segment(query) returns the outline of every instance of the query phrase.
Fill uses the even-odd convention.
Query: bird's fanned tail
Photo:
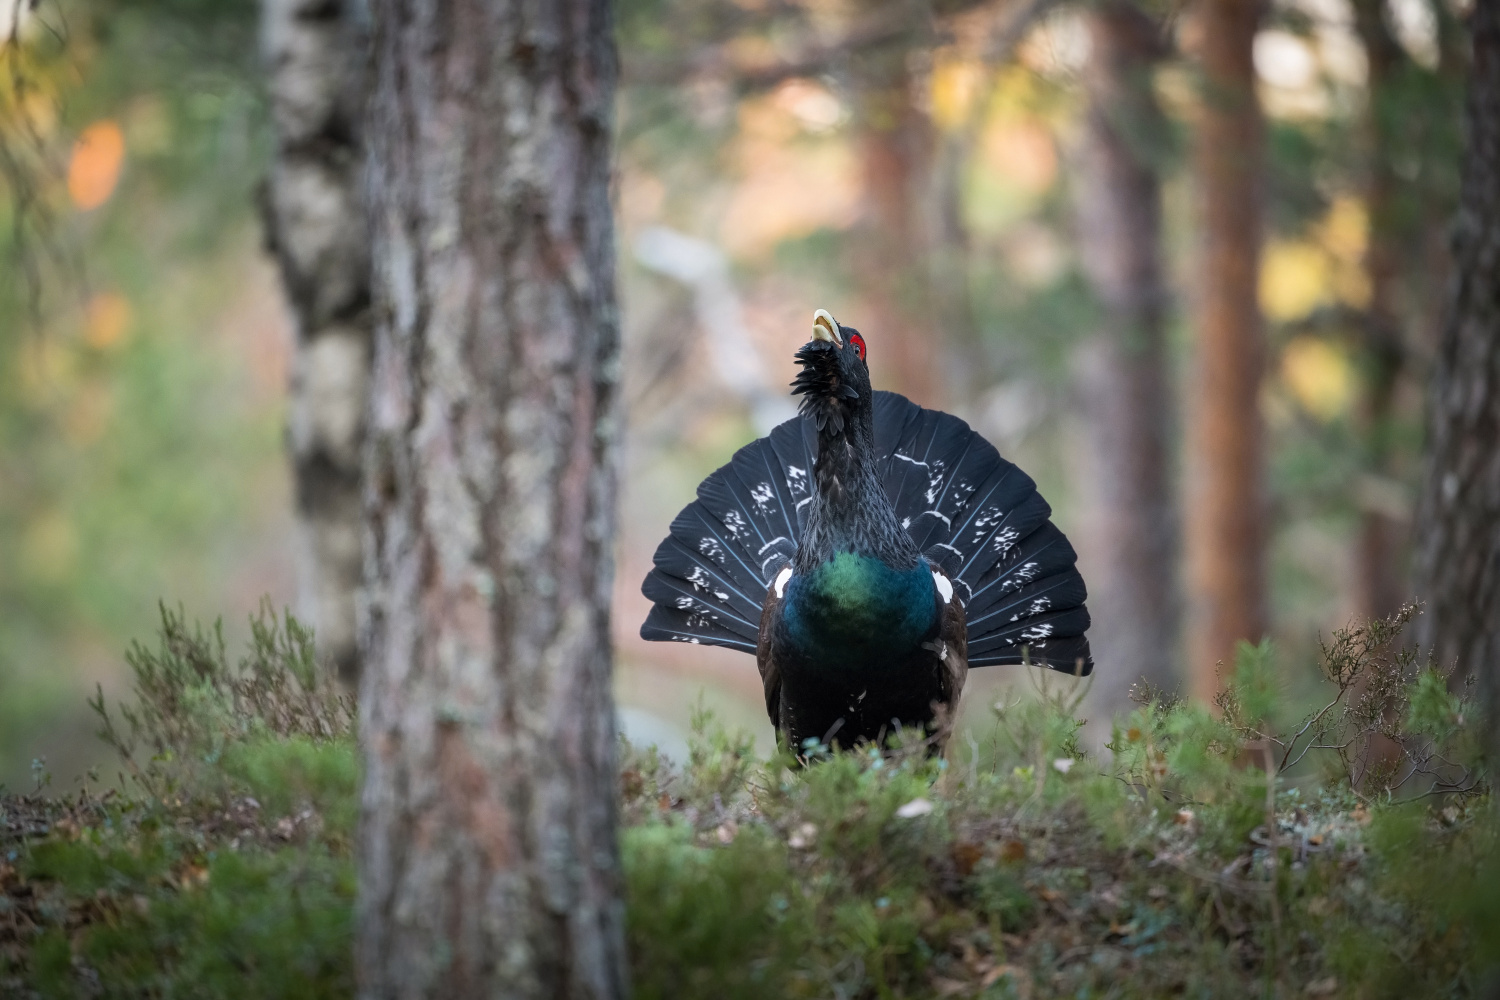
[[[969,666],[1030,662],[1068,672],[1090,673],[1093,666],[1085,633],[1089,623],[1085,589],[1071,544],[1049,520],[1050,509],[1029,477],[957,417],[923,408],[892,392],[875,392],[874,437],[883,482],[901,523],[930,561],[942,567],[954,581],[966,612]],[[643,638],[720,645],[755,650],[762,602],[777,570],[792,558],[803,530],[803,508],[811,494],[815,431],[801,415],[777,427],[770,436],[748,444],[700,485],[697,499],[681,512],[661,546],[642,590],[655,604],[641,631]]]

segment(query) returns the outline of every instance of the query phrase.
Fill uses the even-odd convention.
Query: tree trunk
[[[862,169],[864,216],[855,247],[854,262],[864,314],[849,321],[866,332],[877,380],[929,408],[943,405],[945,396],[941,368],[943,341],[928,274],[923,270],[934,241],[925,211],[932,200],[929,189],[935,157],[935,130],[925,111],[913,99],[914,81],[907,63],[909,48],[907,44],[881,47],[858,56],[853,74],[855,119],[859,124],[857,146]]]
[[[1259,640],[1265,629],[1265,516],[1262,490],[1263,434],[1258,402],[1266,357],[1257,296],[1261,234],[1263,125],[1256,97],[1252,45],[1263,7],[1260,0],[1206,0],[1197,11],[1202,98],[1194,137],[1201,261],[1195,306],[1196,354],[1189,398],[1186,443],[1188,490],[1185,547],[1188,596],[1188,652],[1192,694],[1207,700],[1220,689],[1219,662],[1232,666],[1235,645],[1240,639]]]
[[[357,676],[355,598],[361,575],[360,469],[370,350],[368,239],[361,198],[361,128],[367,64],[367,15],[360,0],[263,0],[262,28],[276,151],[262,202],[267,241],[277,259],[296,326],[287,439],[292,459],[302,546],[299,554],[300,602],[316,630],[319,648],[351,683]]]
[[[1395,115],[1400,112],[1399,75],[1407,56],[1386,25],[1383,0],[1354,0],[1355,24],[1367,56],[1368,80],[1366,203],[1371,226],[1363,264],[1372,292],[1364,320],[1361,344],[1363,383],[1357,418],[1363,440],[1365,472],[1386,479],[1394,476],[1396,397],[1406,355],[1398,299],[1404,260],[1403,243],[1410,239],[1400,218],[1400,184],[1392,165],[1398,152]],[[1357,537],[1355,595],[1357,616],[1366,619],[1389,616],[1409,597],[1402,565],[1406,526],[1388,511],[1367,506],[1361,511]]]
[[[1478,674],[1488,699],[1491,734],[1500,733],[1494,721],[1500,720],[1500,4],[1482,2],[1474,4],[1470,18],[1473,58],[1466,114],[1467,134],[1459,205],[1452,231],[1453,282],[1431,389],[1428,442],[1429,467],[1418,518],[1417,561],[1419,592],[1428,605],[1420,621],[1420,640],[1440,665],[1457,665],[1459,675]],[[1500,737],[1491,737],[1500,755]]]
[[[377,313],[365,498],[368,608],[361,703],[364,764],[357,961],[363,997],[615,998],[626,994],[618,853],[609,627],[620,355],[609,188],[611,123],[617,72],[608,0],[375,0],[369,191]]]
[[[1091,634],[1096,660],[1105,666],[1090,696],[1108,715],[1126,702],[1132,684],[1144,679],[1158,688],[1172,685],[1176,600],[1173,496],[1169,473],[1170,397],[1164,334],[1167,295],[1162,272],[1160,178],[1153,158],[1164,146],[1166,123],[1152,91],[1151,68],[1164,49],[1156,23],[1131,2],[1108,0],[1090,13],[1091,60],[1083,75],[1089,104],[1080,168],[1078,221],[1084,268],[1103,317],[1100,335],[1083,350],[1081,375],[1090,457]]]

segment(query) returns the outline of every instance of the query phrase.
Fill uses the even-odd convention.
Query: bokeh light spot
[[[1017,187],[1029,193],[1042,193],[1050,187],[1057,176],[1058,158],[1051,134],[1044,126],[1031,122],[1007,122],[989,130],[985,137],[983,147],[986,162]]]
[[[87,307],[85,326],[85,340],[89,346],[99,350],[105,350],[121,344],[128,333],[133,314],[132,306],[126,297],[116,292],[103,292],[93,296]]]
[[[116,187],[124,160],[125,146],[123,133],[118,124],[111,120],[103,120],[88,126],[82,133],[74,146],[68,169],[67,185],[70,196],[77,207],[85,211],[97,208],[107,201]]]
[[[1326,341],[1308,337],[1300,337],[1290,342],[1282,353],[1282,376],[1290,391],[1304,409],[1320,420],[1330,421],[1347,411],[1353,399],[1355,388],[1352,367],[1344,352]]]
[[[1317,246],[1303,242],[1277,242],[1268,246],[1263,260],[1259,286],[1259,297],[1262,309],[1271,321],[1284,322],[1304,316],[1325,299],[1329,288],[1329,270],[1324,252]]]

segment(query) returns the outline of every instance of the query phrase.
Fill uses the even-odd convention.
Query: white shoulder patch
[[[779,599],[783,598],[784,589],[787,583],[793,575],[793,570],[791,566],[787,566],[780,571],[775,580],[773,585],[776,597]]]
[[[937,572],[933,572],[932,574],[936,587],[942,598],[944,605],[951,601],[953,593],[953,587],[950,581],[943,575]]]

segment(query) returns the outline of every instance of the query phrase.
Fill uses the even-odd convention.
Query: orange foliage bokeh
[[[104,204],[114,191],[123,165],[125,150],[124,136],[118,124],[111,120],[103,120],[92,124],[84,130],[75,144],[69,164],[67,180],[68,191],[75,205],[82,210],[91,210]]]

